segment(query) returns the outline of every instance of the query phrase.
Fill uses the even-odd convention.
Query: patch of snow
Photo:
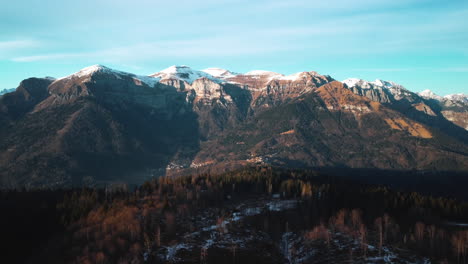
[[[384,81],[379,79],[377,79],[373,82],[372,82],[374,85],[387,88],[391,88],[395,86],[398,86],[398,84],[388,81]]]
[[[353,87],[357,85],[358,83],[363,82],[367,82],[361,79],[355,78],[349,78],[347,79],[342,81],[342,83],[346,84],[349,87]]]
[[[191,246],[184,244],[177,244],[172,246],[166,247],[167,251],[166,255],[165,257],[167,261],[172,261],[177,260],[176,256],[178,251],[182,249],[187,249],[187,250],[191,249]]]
[[[400,100],[404,98],[410,98],[414,94],[401,85],[391,81],[386,81],[378,79],[377,78],[374,82],[370,82],[362,79],[353,78],[349,78],[341,82],[346,84],[348,88],[357,87],[363,89],[384,90],[388,91],[396,100]]]
[[[228,70],[219,68],[208,68],[201,71],[204,72],[214,77],[219,78],[230,78],[238,75],[238,73],[234,73]]]
[[[295,208],[297,205],[297,200],[279,200],[277,201],[272,201],[267,204],[268,210],[271,211],[281,211]]]
[[[262,208],[258,207],[254,207],[256,208],[246,208],[243,212],[245,216],[251,216],[258,215],[262,212]]]
[[[75,73],[55,80],[56,81],[65,79],[78,78],[85,78],[83,77],[91,78],[92,75],[96,73],[104,73],[112,75],[118,79],[123,79],[123,76],[130,77],[134,80],[136,84],[141,84],[143,83],[151,87],[155,86],[157,82],[161,79],[157,77],[136,75],[131,73],[124,72],[112,69],[102,65],[91,65],[93,66],[86,67]]]
[[[133,79],[141,82],[146,84],[147,85],[153,88],[157,85],[156,84],[160,81],[160,78],[148,76],[133,75]]]
[[[254,70],[246,73],[243,75],[250,76],[285,76],[279,73],[269,71],[261,70]]]
[[[212,75],[208,73],[202,71],[194,70],[189,67],[184,65],[180,66],[175,65],[156,73],[149,75],[153,77],[158,77],[162,79],[175,79],[187,82],[187,83],[192,84],[196,80],[202,78],[206,78],[218,83],[222,82],[222,80],[216,78]]]
[[[460,102],[466,104],[468,104],[468,95],[462,94],[464,93],[460,93],[458,94],[452,94],[444,96],[443,98],[456,102]]]
[[[204,249],[208,249],[215,244],[215,240],[216,238],[214,234],[210,234],[210,239],[207,239],[203,245],[202,248]]]
[[[424,98],[429,99],[434,99],[440,101],[444,98],[440,96],[431,91],[432,90],[427,89],[423,91],[418,93],[418,95],[419,95]]]

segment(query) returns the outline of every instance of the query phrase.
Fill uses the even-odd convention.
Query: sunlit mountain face
[[[340,83],[327,75],[306,71],[290,75],[264,71],[252,71],[242,74],[220,69],[195,70],[187,66],[174,66],[148,76],[142,76],[95,65],[59,79],[35,78],[24,80],[16,90],[1,97],[1,118],[6,125],[2,127],[2,182],[9,187],[43,187],[92,186],[120,181],[137,184],[156,176],[174,175],[254,165],[268,165],[294,168],[337,167],[369,169],[440,171],[451,170],[464,172],[467,168],[467,130],[463,127],[468,104],[464,95],[456,95],[438,98],[415,93],[396,83],[378,80],[373,82],[350,78]]]
[[[141,264],[145,263],[204,264],[298,264],[333,263],[463,264],[468,262],[468,21],[468,0],[437,1],[433,0],[302,0],[148,1],[92,0],[70,1],[43,0],[39,1],[3,1],[0,8],[0,243],[0,263]]]

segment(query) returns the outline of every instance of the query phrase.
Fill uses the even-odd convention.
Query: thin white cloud
[[[12,58],[11,61],[18,62],[31,62],[40,61],[53,60],[68,59],[75,58],[79,58],[85,55],[85,53],[61,53],[59,54],[46,54],[27,56],[21,56]]]
[[[39,45],[39,41],[33,40],[8,40],[6,41],[0,41],[0,52],[10,51],[20,49],[36,47]]]
[[[444,68],[436,69],[433,71],[440,72],[445,72],[462,73],[468,73],[468,67],[450,67],[448,68]]]
[[[359,68],[351,69],[351,71],[358,72],[410,72],[419,71],[432,72],[463,73],[468,72],[468,67],[448,67],[444,68],[424,67],[415,67],[411,68]]]
[[[220,56],[229,57],[243,55],[255,55],[290,50],[295,46],[283,41],[271,42],[267,45],[261,41],[249,40],[249,38],[239,38],[231,36],[223,36],[223,37],[169,41],[139,43],[132,45],[115,47],[111,47],[106,49],[87,52],[82,52],[37,54],[25,56],[19,56],[9,59],[15,62],[28,62],[69,59],[89,59],[98,60],[104,62],[117,62],[122,63],[129,62],[153,60],[159,58],[176,57],[186,57],[190,58],[197,57],[215,57]]]
[[[355,69],[351,69],[351,71],[360,72],[405,72],[414,71],[417,69],[415,68],[359,68]]]
[[[318,11],[331,10],[342,10],[353,11],[362,9],[366,9],[366,10],[374,8],[391,7],[402,6],[407,5],[413,3],[422,3],[429,2],[429,0],[381,0],[377,1],[373,0],[329,0],[325,1],[321,0],[291,0],[287,1],[279,0],[273,1],[262,1],[257,4],[259,9],[284,9],[301,8],[314,9]]]

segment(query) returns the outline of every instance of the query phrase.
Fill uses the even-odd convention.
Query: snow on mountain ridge
[[[368,82],[361,79],[355,78],[349,78],[347,79],[342,81],[342,83],[346,84],[349,87],[353,87],[360,82]]]
[[[225,69],[219,68],[208,68],[201,71],[204,72],[213,76],[213,77],[220,78],[228,78],[233,77],[239,75],[238,73],[235,73]]]
[[[430,90],[428,89],[427,89],[423,91],[418,93],[418,95],[419,95],[424,98],[428,99],[432,99],[440,101],[444,98],[443,97],[436,94]]]
[[[228,82],[233,83],[228,79],[242,75],[254,78],[267,78],[270,80],[284,80],[295,81],[300,79],[306,72],[302,72],[286,75],[270,71],[262,70],[255,70],[242,74],[237,73],[221,68],[209,68],[199,71],[184,65],[178,66],[174,65],[154,74],[147,76],[130,73],[112,69],[100,64],[96,64],[82,69],[75,73],[61,78],[55,79],[55,82],[61,80],[68,78],[77,78],[90,77],[96,73],[106,73],[111,74],[120,79],[124,76],[128,76],[132,78],[137,82],[143,83],[151,87],[153,87],[163,79],[178,79],[192,84],[196,80],[202,78],[206,78],[218,83]],[[386,81],[378,79],[372,82],[357,78],[350,78],[341,81],[350,88],[358,85],[362,89],[384,89],[388,91],[398,100],[406,96],[414,96],[415,93],[411,92],[401,85],[390,81]],[[456,102],[460,102],[464,104],[468,104],[468,96],[464,94],[451,94],[443,97],[436,94],[429,90],[426,90],[416,94],[422,97],[439,100],[450,100]],[[52,77],[45,77],[52,79]]]
[[[268,77],[270,82],[271,81],[275,80],[296,81],[302,78],[305,74],[310,73],[317,75],[319,75],[315,72],[299,72],[288,75],[286,75],[274,72],[261,70],[254,70],[248,72],[244,74],[246,76],[250,76],[256,78],[264,77]]]
[[[386,81],[379,79],[374,80],[376,81],[370,82],[362,79],[352,78],[348,78],[348,79],[341,81],[345,84],[350,88],[357,86],[363,89],[374,89],[381,90],[386,89],[396,100],[400,100],[407,96],[412,97],[413,93],[405,88],[405,87],[401,85],[391,81]]]
[[[153,87],[159,82],[160,78],[148,76],[134,75],[136,74],[121,71],[112,69],[102,65],[97,64],[87,67],[86,67],[77,72],[72,74],[55,80],[55,82],[65,79],[76,78],[82,78],[87,77],[88,79],[92,76],[97,73],[104,73],[109,74],[114,76],[118,79],[122,79],[123,76],[127,76],[132,78],[136,82],[143,83],[151,87]]]
[[[468,104],[468,95],[466,95],[462,93],[457,93],[459,94],[450,94],[443,97],[445,99],[452,100],[450,101],[460,102],[466,104]]]
[[[424,91],[417,93],[424,98],[429,99],[433,99],[441,102],[446,101],[450,101],[458,103],[467,104],[468,104],[468,95],[466,95],[462,93],[445,95],[446,96],[440,96],[428,89],[424,90]]]
[[[176,79],[184,81],[191,84],[196,80],[202,78],[206,78],[218,83],[223,81],[217,78],[212,75],[203,71],[194,70],[187,66],[184,65],[180,66],[174,65],[159,72],[155,73],[149,76],[155,77],[159,77],[162,79]]]
[[[389,89],[394,88],[398,88],[406,90],[403,86],[394,82],[390,81],[386,81],[379,79],[374,80],[376,81],[370,82],[368,81],[363,79],[353,78],[349,78],[347,79],[342,81],[342,83],[346,84],[348,87],[352,87],[358,85],[362,87],[363,88],[373,88],[370,86],[375,86]]]

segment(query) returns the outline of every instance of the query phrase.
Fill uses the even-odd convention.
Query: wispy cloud
[[[259,9],[262,8],[263,10],[267,9],[294,9],[301,8],[314,9],[321,12],[329,10],[345,10],[349,12],[365,9],[366,10],[375,8],[390,7],[406,6],[410,4],[417,3],[426,3],[431,1],[429,0],[381,0],[377,1],[373,0],[355,0],[351,1],[347,0],[330,0],[326,1],[316,0],[291,0],[287,1],[277,0],[272,1],[258,1],[257,5]]]
[[[11,61],[18,62],[33,62],[37,61],[56,60],[65,59],[78,58],[82,57],[86,55],[85,53],[60,53],[56,54],[46,54],[36,55],[26,56],[22,56],[11,58]]]
[[[351,69],[351,71],[356,72],[415,72],[417,71],[432,72],[463,73],[468,72],[468,67],[447,67],[443,68],[431,67],[414,67],[410,68],[359,68]]]
[[[443,68],[433,70],[436,72],[445,72],[462,73],[468,73],[468,67],[450,67],[448,68]]]
[[[408,72],[418,70],[415,68],[358,68],[356,69],[351,69],[351,71],[358,72]]]
[[[0,51],[2,50],[6,50],[17,49],[34,47],[39,45],[39,41],[33,40],[9,40],[5,41],[0,41]]]
[[[119,62],[123,63],[128,62],[153,60],[158,58],[199,57],[207,57],[220,56],[229,57],[243,55],[251,55],[266,54],[274,52],[290,50],[294,49],[294,46],[282,41],[271,42],[267,45],[261,41],[250,40],[247,38],[239,38],[231,35],[212,38],[191,39],[172,41],[144,42],[126,46],[110,47],[106,49],[84,52],[59,53],[37,54],[25,56],[15,56],[9,60],[16,62],[29,62],[55,60],[70,59],[91,59],[106,62]]]

